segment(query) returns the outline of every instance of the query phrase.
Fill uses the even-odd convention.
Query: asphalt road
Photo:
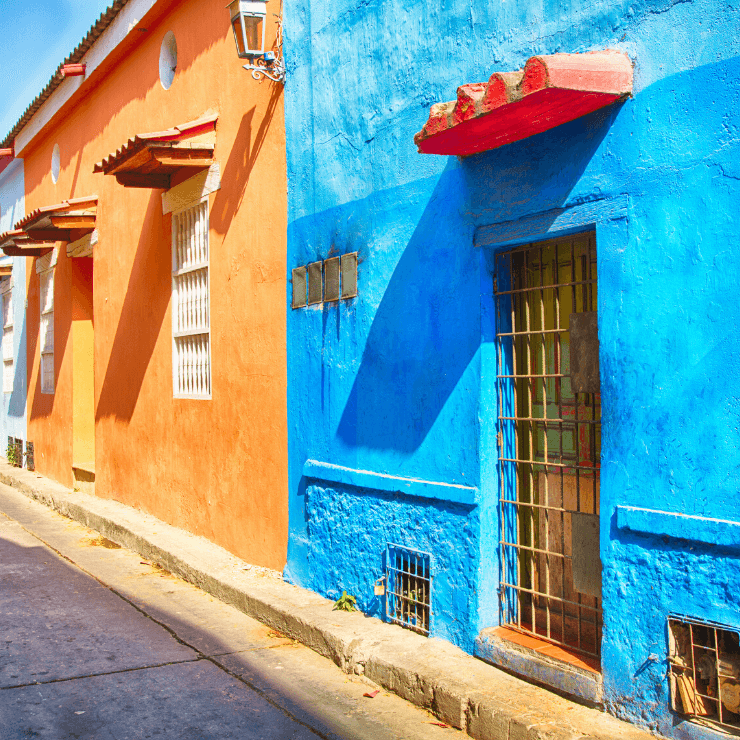
[[[375,688],[360,678],[347,676],[331,662],[129,552],[0,483],[0,740],[68,740],[138,740],[142,738],[209,740],[217,738],[303,740],[350,738],[361,740],[427,740],[462,737],[462,732],[437,726],[435,717],[382,690],[371,698]]]

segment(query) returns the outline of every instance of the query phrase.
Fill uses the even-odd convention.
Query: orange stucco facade
[[[286,266],[286,175],[282,85],[255,81],[238,60],[223,0],[190,0],[157,3],[129,36],[24,150],[27,212],[71,198],[96,194],[98,240],[91,258],[69,258],[60,243],[54,281],[55,393],[41,393],[39,333],[39,280],[33,259],[28,259],[28,439],[34,443],[36,470],[72,487],[74,466],[94,454],[96,495],[138,507],[174,525],[202,535],[252,563],[282,570],[287,546],[287,466],[285,284]],[[207,114],[218,113],[214,158],[221,168],[221,188],[210,195],[210,327],[212,391],[211,399],[175,399],[173,393],[171,214],[163,214],[162,190],[122,187],[113,176],[93,174],[93,166],[139,132],[160,131]],[[177,40],[177,69],[171,87],[165,91],[159,79],[160,45],[169,30]],[[53,183],[50,165],[54,146],[58,144],[62,162],[57,182]]]

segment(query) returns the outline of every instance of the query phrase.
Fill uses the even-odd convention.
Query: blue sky
[[[3,56],[0,65],[0,141],[4,138],[32,101],[43,89],[59,65],[71,52],[113,0],[0,0],[0,26],[3,30]]]

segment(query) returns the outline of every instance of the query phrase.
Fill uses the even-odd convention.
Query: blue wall
[[[674,736],[706,732],[673,718],[667,706],[666,616],[674,612],[740,626],[738,549],[710,544],[713,525],[701,518],[740,521],[740,384],[738,212],[740,184],[740,12],[730,2],[492,3],[482,0],[447,0],[437,3],[390,0],[293,0],[286,5],[286,113],[289,178],[289,268],[353,250],[360,252],[359,298],[337,305],[288,311],[290,538],[287,574],[297,582],[332,596],[345,587],[370,605],[384,539],[405,534],[408,544],[439,553],[459,548],[462,552],[439,562],[448,579],[437,595],[443,606],[437,632],[470,650],[478,630],[497,623],[497,508],[491,254],[515,233],[534,239],[588,226],[597,230],[603,417],[601,499],[604,614],[603,677],[609,710]],[[608,48],[622,48],[636,62],[634,99],[507,147],[462,160],[416,153],[412,138],[426,120],[430,103],[454,99],[456,86],[520,67],[531,55]],[[459,507],[323,483],[316,488],[302,473],[308,459],[394,476],[470,486],[480,491],[477,506]],[[638,531],[617,526],[618,505],[693,515],[683,539],[666,535],[658,514]]]
[[[22,257],[3,257],[0,264],[12,264],[14,323],[14,369],[15,373],[12,393],[2,393],[3,399],[0,409],[0,455],[5,455],[8,435],[26,441],[26,388],[27,384],[25,303],[26,297],[26,259]],[[17,158],[0,173],[0,233],[10,230],[16,222],[25,215],[24,194],[24,175],[23,160]]]

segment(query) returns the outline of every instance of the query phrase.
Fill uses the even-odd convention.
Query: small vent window
[[[172,307],[173,345],[173,388],[175,397],[198,398],[211,398],[210,310],[209,289],[209,233],[208,202],[204,201],[172,215],[173,273],[173,303]]]
[[[301,308],[307,305],[307,267],[300,267],[292,269],[292,308]]]
[[[322,262],[318,261],[308,265],[308,304],[311,305],[321,303],[323,299],[322,276]]]
[[[327,303],[340,300],[340,257],[334,257],[324,261],[324,280],[325,284],[324,293],[324,299]]]
[[[8,438],[8,444],[6,456],[9,463],[16,467],[23,467],[23,442],[21,439],[10,436]]]
[[[342,299],[350,299],[357,296],[358,253],[354,252],[337,257],[332,257],[325,260],[311,263],[307,266],[303,266],[292,269],[292,296],[291,305],[293,309],[305,307],[309,305],[338,302]]]
[[[357,296],[357,284],[358,256],[356,252],[344,255],[341,258],[342,285],[341,296],[344,299],[349,299]]]
[[[432,577],[431,572],[431,554],[392,544],[388,544],[386,552],[386,614],[389,621],[394,622],[424,635],[430,635]]]
[[[735,731],[740,730],[740,637],[737,629],[711,623],[676,617],[668,620],[671,697],[673,710],[699,723]]]

